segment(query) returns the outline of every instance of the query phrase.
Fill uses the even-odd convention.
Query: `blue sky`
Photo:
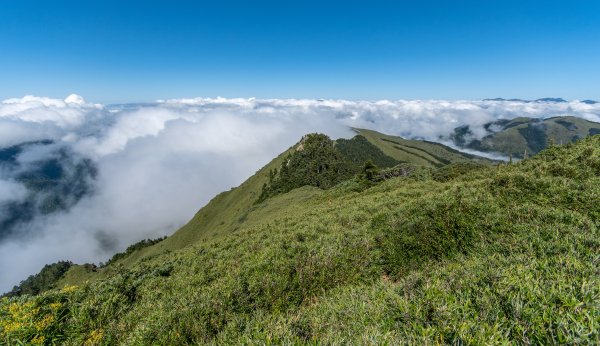
[[[600,98],[600,1],[350,1],[210,1],[52,1],[8,0],[0,2],[0,99],[31,94],[61,98],[71,93],[81,94],[89,100],[102,103],[149,101],[164,98],[206,96],[277,98],[417,99],[479,99],[489,97],[535,98],[553,96],[571,99]]]

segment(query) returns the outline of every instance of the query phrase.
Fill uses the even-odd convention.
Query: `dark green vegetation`
[[[74,265],[61,283],[78,284],[36,296],[0,300],[0,336],[4,342],[119,344],[297,344],[312,343],[335,344],[426,344],[443,343],[466,344],[599,344],[600,306],[600,135],[562,146],[553,146],[534,157],[509,165],[473,165],[464,160],[442,168],[405,163],[385,170],[363,163],[357,175],[327,190],[306,186],[273,196],[255,205],[261,186],[294,148],[283,154],[237,188],[216,197],[184,228],[157,244],[143,248],[92,273]],[[397,144],[390,143],[382,152],[392,152]],[[368,188],[361,184],[364,179],[374,183]],[[415,152],[431,161],[436,158]]]
[[[494,152],[517,158],[521,158],[535,154],[552,144],[562,144],[574,142],[588,136],[600,134],[600,124],[574,117],[565,116],[546,119],[537,119],[521,117],[510,120],[500,120],[484,125],[489,134],[480,140],[474,140],[470,138],[473,134],[468,125],[458,127],[450,137],[457,146],[485,152]]]
[[[56,147],[52,141],[38,141],[0,149],[0,169],[4,174],[13,177],[15,181],[24,185],[28,193],[23,200],[16,201],[0,204],[0,208],[3,212],[0,217],[0,240],[15,233],[15,229],[18,224],[32,220],[37,214],[49,214],[68,209],[84,196],[92,192],[92,181],[96,178],[97,170],[91,160],[78,157],[71,150],[61,147]],[[18,161],[18,156],[32,147],[47,147],[43,150],[48,150],[48,157],[46,158],[23,164]]]
[[[269,181],[264,184],[260,195],[257,202],[261,202],[272,196],[288,192],[293,189],[307,185],[325,189],[330,188],[349,178],[353,173],[353,168],[350,161],[334,145],[334,141],[325,135],[319,134],[310,134],[304,136],[293,152],[287,155],[277,171],[276,169],[269,172]]]
[[[358,135],[351,139],[339,139],[335,141],[322,134],[309,134],[304,137],[291,153],[286,156],[279,168],[269,171],[269,180],[264,184],[257,202],[262,202],[270,197],[284,193],[303,186],[312,186],[324,189],[328,189],[350,178],[359,172],[364,164],[368,161],[381,167],[391,167],[400,162],[386,155],[376,146],[370,143],[365,137]]]
[[[337,139],[335,142],[335,148],[355,167],[361,167],[366,162],[370,160],[373,164],[379,167],[392,167],[399,163],[399,161],[383,153],[378,147],[367,140],[367,138],[360,134],[350,139]]]
[[[272,196],[288,192],[302,186],[312,186],[324,189],[330,188],[354,176],[362,170],[365,162],[369,161],[378,168],[389,168],[399,164],[410,164],[419,167],[441,167],[454,163],[490,163],[489,160],[463,153],[437,143],[415,140],[407,140],[400,137],[388,136],[374,131],[356,129],[357,135],[351,139],[340,139],[333,141],[327,136],[319,134],[311,134],[304,137],[296,147],[287,154],[280,167],[269,170],[269,179],[264,184],[257,202],[259,203]]]
[[[133,253],[142,249],[156,244],[162,241],[167,238],[166,236],[154,239],[144,239],[127,247],[124,252],[117,253],[110,258],[107,262],[101,265],[101,267],[107,266],[119,260],[121,260],[129,256]]]
[[[71,267],[73,263],[69,261],[59,261],[59,262],[47,265],[46,264],[38,274],[32,275],[15,287],[3,296],[7,297],[26,295],[36,295],[42,292],[55,288],[57,283]]]

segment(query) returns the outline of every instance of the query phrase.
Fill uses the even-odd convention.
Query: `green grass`
[[[438,143],[418,140],[410,140],[395,136],[385,135],[375,131],[363,129],[354,129],[357,133],[365,137],[371,143],[378,147],[388,156],[393,158],[398,161],[432,167],[440,167],[452,163],[473,161],[483,163],[491,163],[491,161],[483,158],[463,153]]]
[[[513,119],[505,124],[505,129],[492,135],[483,138],[475,149],[485,151],[497,152],[509,156],[523,158],[526,153],[530,156],[538,152],[551,144],[564,144],[572,142],[588,136],[595,129],[600,129],[600,124],[576,117],[568,116],[560,116],[541,120],[521,117]]]
[[[367,189],[352,179],[326,191],[305,187],[274,197],[246,211],[244,218],[230,221],[232,228],[219,236],[198,237],[186,247],[147,254],[131,262],[113,264],[95,281],[61,291],[50,291],[36,297],[13,298],[0,301],[0,339],[6,343],[31,342],[42,336],[44,341],[78,345],[86,342],[108,344],[419,344],[598,344],[600,339],[600,135],[572,145],[551,148],[530,159],[511,165],[454,168],[438,177],[426,174],[390,179]],[[51,314],[53,318],[47,325],[40,323]]]
[[[142,249],[117,262],[121,266],[126,268],[133,265],[142,259],[177,250],[198,242],[229,234],[239,229],[241,224],[240,220],[245,220],[256,207],[255,203],[260,195],[263,184],[269,182],[269,172],[279,168],[287,156],[295,151],[296,145],[281,154],[239,186],[216,196],[193,217],[186,225],[163,241],[156,245]],[[370,130],[356,129],[356,131],[384,153],[396,160],[430,168],[431,164],[425,163],[416,155],[404,156],[392,149],[393,155],[389,155],[389,144],[380,138],[401,142],[418,149],[407,148],[416,152],[420,155],[429,155],[434,161],[436,156],[442,157],[451,162],[471,162],[473,156],[460,153],[448,147],[436,143],[414,140],[406,140],[399,137],[389,136]],[[90,266],[74,265],[60,284],[81,284],[85,282],[109,277],[114,274],[113,268],[94,268]],[[388,158],[375,153],[378,159],[376,163],[383,167],[391,164]],[[362,141],[350,140],[340,142],[347,147],[351,144],[360,145]],[[475,159],[476,162],[490,163],[484,159]],[[367,148],[366,153],[373,156],[373,151]],[[435,161],[436,165],[440,165],[441,161]]]

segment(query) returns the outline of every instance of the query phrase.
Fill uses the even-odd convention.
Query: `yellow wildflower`
[[[41,331],[45,329],[53,322],[54,322],[54,316],[52,315],[45,315],[43,319],[35,324],[36,329],[39,331]]]
[[[20,310],[20,305],[16,303],[13,303],[9,305],[8,309],[10,314],[14,316],[15,315],[19,313],[21,309]]]
[[[22,328],[23,326],[23,324],[19,322],[13,321],[11,321],[4,326],[4,332],[5,334],[9,334],[13,332]]]
[[[85,345],[98,345],[102,339],[103,337],[103,331],[101,330],[93,330],[88,337],[85,342]]]
[[[32,344],[37,345],[43,345],[45,341],[45,337],[41,335],[37,336],[33,339],[31,341]]]
[[[63,293],[69,293],[74,291],[78,289],[78,286],[74,285],[67,285],[63,287],[61,291]]]

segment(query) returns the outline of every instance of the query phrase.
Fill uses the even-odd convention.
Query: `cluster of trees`
[[[56,283],[60,280],[73,264],[71,261],[60,261],[56,263],[45,265],[38,274],[32,275],[15,287],[9,292],[4,295],[5,297],[9,297],[25,295],[35,295],[53,288],[55,288]]]
[[[24,295],[37,295],[54,288],[58,282],[73,265],[72,261],[61,261],[51,264],[45,265],[39,273],[28,277],[27,279],[22,281],[9,292],[5,293],[2,297],[12,297]],[[100,263],[99,266],[104,267],[116,261],[126,257],[138,250],[155,244],[167,238],[166,236],[154,239],[144,239],[130,246],[123,252],[116,254],[105,263]],[[93,264],[84,264],[89,269],[95,271],[97,267]]]
[[[167,238],[165,235],[164,237],[160,237],[155,239],[144,239],[127,247],[124,252],[117,253],[110,258],[106,263],[101,263],[99,266],[104,267],[112,263],[129,256],[132,253],[138,250],[158,243]]]
[[[327,189],[350,177],[353,173],[347,160],[334,146],[334,142],[327,136],[322,134],[310,134],[303,137],[295,152],[286,157],[279,170],[275,170],[271,171],[268,183],[264,183],[258,202],[262,202],[269,197],[288,192],[296,188],[307,185],[318,187],[323,189]]]
[[[361,179],[362,174],[366,174],[365,179],[375,181],[379,171],[379,167],[391,167],[399,163],[398,161],[386,155],[378,148],[369,142],[365,137],[358,135],[351,139],[339,139],[334,141],[324,134],[311,134],[304,136],[294,152],[287,156],[279,169],[270,171],[269,180],[264,184],[257,203],[261,202],[272,196],[288,192],[296,188],[308,185],[324,189],[328,189],[344,181],[356,176]]]

